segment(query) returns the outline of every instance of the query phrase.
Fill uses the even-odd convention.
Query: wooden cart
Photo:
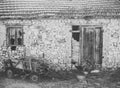
[[[17,62],[13,62],[13,61],[9,59],[5,61],[4,62],[4,69],[6,70],[4,70],[6,74],[7,77],[9,78],[13,78],[15,76],[19,76],[23,78],[27,78],[26,77],[30,78],[30,80],[34,81],[32,82],[37,82],[38,81],[41,74],[47,74],[48,70],[48,66],[43,63],[40,63],[40,61],[33,59],[27,59],[23,58],[21,59]]]

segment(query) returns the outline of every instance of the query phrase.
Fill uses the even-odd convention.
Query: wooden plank
[[[100,41],[100,36],[99,38],[100,34],[100,29],[95,28],[96,32],[96,64],[98,64],[100,58],[99,55],[99,51],[100,47],[99,49]]]
[[[82,28],[82,35],[81,48],[81,57],[83,63],[83,52],[84,40],[83,41],[84,37],[84,28]]]
[[[99,45],[100,49],[100,51],[99,51],[100,53],[99,56],[100,54],[99,58],[100,56],[99,63],[101,65],[102,65],[102,61],[103,55],[102,57],[103,47],[103,31],[101,27],[100,32],[100,47]]]
[[[32,70],[32,66],[31,59],[29,59],[30,70]]]
[[[94,46],[93,50],[94,54],[93,52],[94,58],[94,67],[96,63],[95,63],[97,58],[96,57],[96,45],[97,47],[96,42],[96,31],[94,26],[93,31],[93,36],[94,34],[93,39],[93,48]]]
[[[80,32],[79,39],[79,53],[78,64],[81,65],[82,56],[81,53],[82,45],[81,47],[82,43],[82,29],[79,25],[79,34]]]
[[[102,32],[101,30],[102,28],[99,24],[99,26],[97,25],[93,26],[95,25],[90,26],[92,25],[83,25],[85,26],[80,26],[80,31],[81,35],[80,33],[79,48],[80,46],[79,50],[79,54],[80,52],[79,57],[80,57],[78,62],[81,64],[85,63],[83,62],[87,60],[90,61],[90,62],[94,69],[96,66],[96,65],[101,64],[102,64],[102,45],[103,47],[102,43],[103,44]]]

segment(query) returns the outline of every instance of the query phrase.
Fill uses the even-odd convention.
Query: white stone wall
[[[78,19],[76,20],[71,20],[70,23],[72,25],[101,25],[103,28],[103,32],[104,30],[103,35],[103,58],[104,56],[102,63],[103,61],[102,66],[106,68],[107,66],[107,68],[111,68],[111,67],[113,68],[120,67],[120,19],[93,19],[89,21],[81,20],[82,19]]]
[[[31,55],[35,57],[37,58],[35,59],[40,59],[40,56],[41,58],[44,52],[44,59],[48,61],[48,63],[52,63],[49,65],[53,66],[54,65],[55,67],[53,68],[61,69],[61,68],[65,69],[69,67],[70,67],[71,55],[71,34],[70,30],[71,28],[69,24],[64,24],[66,23],[62,20],[41,20],[40,22],[38,21],[31,23],[31,25],[29,26],[24,26],[24,33],[25,31],[24,40],[25,38],[24,43],[26,45],[26,49],[27,53],[26,51],[27,56],[31,56]],[[56,64],[57,66],[55,66]]]
[[[120,19],[98,19],[100,20],[95,19],[93,20],[92,20],[88,23],[93,24],[103,25],[102,26],[104,31],[103,34],[103,58],[104,56],[102,66],[105,67],[111,68],[120,67]]]
[[[71,51],[72,55],[72,59],[77,62],[79,61],[79,59],[80,55],[78,54],[80,54],[79,50],[80,51],[79,45],[80,47],[79,43],[80,44],[79,42],[72,38],[72,53]]]
[[[6,46],[6,28],[4,24],[2,24],[4,23],[0,21],[0,62],[3,58],[7,58],[8,56],[8,54],[6,52],[6,47],[3,46]],[[2,53],[2,51],[3,51],[3,52]]]
[[[6,29],[5,25],[1,22],[0,23],[0,46],[4,45],[3,44],[3,41],[5,44],[6,36]],[[0,47],[0,48],[1,48],[2,47]]]
[[[104,59],[103,57],[103,62],[102,66],[105,67],[115,67],[120,66],[120,20],[118,19],[93,19],[89,21],[88,21],[81,19],[59,19],[54,19],[46,20],[48,19],[44,19],[40,20],[35,20],[25,21],[27,20],[21,21],[16,21],[18,20],[10,21],[5,21],[4,24],[12,24],[19,23],[23,25],[24,33],[24,43],[26,47],[26,52],[27,56],[35,57],[36,59],[40,59],[44,53],[45,58],[43,59],[50,63],[51,67],[52,67],[58,70],[63,69],[70,68],[71,54],[71,41],[72,35],[70,31],[71,29],[72,31],[72,25],[100,25],[102,26],[104,31],[103,34],[103,53]],[[5,36],[5,25],[3,25],[0,21],[0,34],[2,30],[2,34],[4,34],[0,36]],[[0,38],[2,42],[0,42],[0,45],[2,45],[4,39],[3,40]],[[78,57],[72,57],[77,60],[78,60]],[[78,44],[76,41],[76,45]],[[75,45],[75,41],[74,44],[72,45]],[[77,52],[76,50],[73,51]],[[6,37],[1,37],[4,38],[5,38]]]
[[[35,35],[34,39],[37,40],[38,38],[38,41],[36,41],[36,45],[39,42],[37,49],[35,48],[34,47],[34,42],[33,40],[30,44],[28,41],[28,45],[26,42],[26,46],[27,45],[34,49],[30,52],[32,53],[30,54],[34,54],[31,52],[33,51],[35,53],[34,51],[36,49],[36,52],[41,53],[45,53],[45,58],[49,59],[54,63],[58,63],[58,62],[62,63],[66,62],[64,63],[70,62],[71,50],[71,33],[68,31],[71,30],[71,25],[100,25],[102,26],[104,31],[103,34],[103,53],[104,59],[103,57],[103,62],[102,66],[105,67],[115,67],[119,66],[120,62],[120,37],[119,39],[120,31],[120,20],[116,19],[94,19],[89,21],[81,20],[83,19],[79,19],[75,20],[42,20],[36,24],[38,22],[36,22],[27,28],[26,29],[27,33],[28,33],[27,29],[34,31],[33,34],[29,34],[32,35],[39,33],[38,34],[40,39],[40,35],[42,37],[41,42],[37,35]],[[73,60],[74,59],[78,60],[78,57],[76,52],[73,56]],[[27,38],[25,36],[26,41],[27,40],[29,40],[28,37],[28,35],[26,34]],[[63,40],[61,41],[66,43],[60,43],[59,42],[60,40]],[[32,47],[30,46],[32,43]],[[37,52],[38,47],[39,49]],[[77,52],[76,49],[75,51]],[[30,32],[32,31],[28,31]],[[64,41],[66,40],[66,42]],[[79,50],[78,48],[77,50]],[[40,34],[41,33],[43,34]],[[65,40],[64,39],[65,37]],[[31,41],[31,38],[30,40]],[[75,56],[77,57],[74,57]],[[62,65],[63,67],[63,64]]]

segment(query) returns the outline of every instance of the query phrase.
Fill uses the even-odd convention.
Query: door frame
[[[99,48],[100,48],[99,51],[100,49],[99,54],[100,63],[98,64],[97,65],[101,67],[102,65],[102,59],[103,55],[102,57],[103,53],[102,55],[103,51],[103,27],[100,25],[80,25],[80,27],[79,25],[80,34],[79,38],[80,36],[79,41],[79,52],[80,54],[79,55],[78,64],[81,65],[83,61],[83,38],[84,40],[83,36],[84,38],[83,34],[84,36],[83,32],[84,28],[100,28],[100,35],[99,33],[100,40],[99,45],[100,43]]]

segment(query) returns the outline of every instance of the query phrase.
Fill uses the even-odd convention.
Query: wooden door
[[[80,63],[85,66],[86,66],[91,69],[97,68],[96,67],[96,65],[101,65],[102,63],[102,32],[101,27],[87,26],[89,27],[82,27],[81,30],[80,40],[81,38],[80,43],[80,60],[81,58],[80,62],[81,61]]]

